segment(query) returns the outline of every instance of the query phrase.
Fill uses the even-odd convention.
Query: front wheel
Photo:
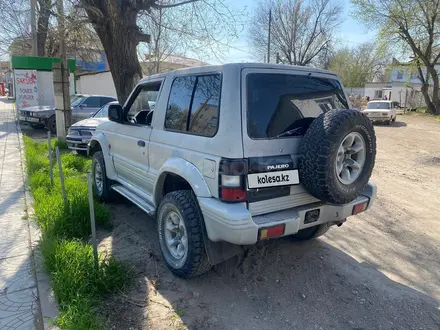
[[[163,199],[158,209],[157,216],[159,240],[162,253],[168,268],[176,275],[183,278],[192,278],[208,271],[211,267],[205,249],[202,224],[203,218],[195,197],[192,191],[182,190],[169,193]]]
[[[114,195],[114,191],[111,188],[111,181],[107,178],[104,157],[102,151],[98,151],[93,155],[92,168],[93,185],[94,187],[96,196],[98,197],[100,201],[111,201]]]

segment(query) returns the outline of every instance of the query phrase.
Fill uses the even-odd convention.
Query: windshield
[[[71,99],[71,106],[74,107],[79,105],[86,97],[81,95],[76,95],[72,98]]]
[[[332,109],[338,109],[349,108],[341,84],[335,79],[316,77],[310,75],[268,74],[248,74],[247,79],[247,117],[248,135],[252,138],[256,139],[279,138],[289,136],[299,136],[303,135],[314,118]]]
[[[108,116],[108,109],[110,104],[106,104],[108,105],[105,105],[98,111],[92,116],[95,118],[107,118]]]
[[[367,104],[367,109],[390,109],[391,107],[391,103],[389,102],[372,102]]]

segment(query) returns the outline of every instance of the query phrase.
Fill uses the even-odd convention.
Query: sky
[[[344,8],[344,12],[342,17],[346,18],[339,28],[336,36],[338,40],[337,47],[353,47],[367,41],[374,41],[376,33],[376,31],[368,31],[368,29],[360,23],[350,17],[350,13],[352,10],[349,0],[340,0]],[[225,55],[223,63],[234,62],[254,62],[259,60],[253,57],[247,41],[247,27],[246,27],[240,34],[238,39],[231,43],[229,49],[225,49]],[[243,0],[239,1],[229,0],[225,0],[225,1],[233,11],[246,11],[250,17],[258,2],[257,0]],[[218,59],[213,58],[211,59],[205,59],[212,64],[218,64],[220,63]]]

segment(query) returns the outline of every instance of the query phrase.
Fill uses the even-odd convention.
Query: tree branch
[[[153,3],[155,4],[151,5],[151,8],[160,9],[171,8],[181,6],[187,4],[196,2],[201,0],[186,0],[188,1],[184,1],[172,4],[159,4]]]

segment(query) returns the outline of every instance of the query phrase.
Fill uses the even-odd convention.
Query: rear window
[[[252,138],[256,139],[279,138],[289,136],[299,136],[303,135],[312,121],[319,115],[332,109],[349,108],[341,85],[338,80],[307,75],[273,74],[247,74],[247,117],[248,135]]]
[[[391,107],[391,103],[389,102],[372,102],[367,104],[367,109],[390,109]]]

